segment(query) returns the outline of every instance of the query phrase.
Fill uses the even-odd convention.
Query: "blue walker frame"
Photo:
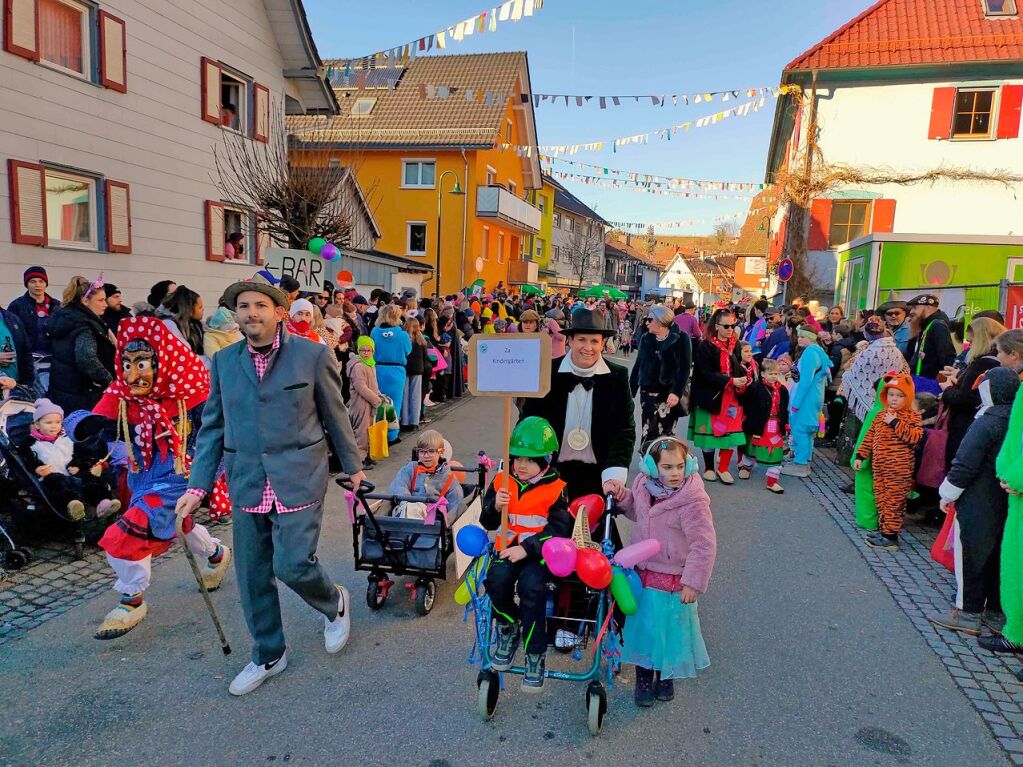
[[[587,593],[597,593],[597,614],[593,621],[585,617],[571,620],[579,624],[593,624],[595,632],[593,659],[587,671],[574,672],[545,669],[545,678],[573,682],[587,682],[585,701],[589,733],[594,736],[599,735],[608,707],[608,690],[612,685],[614,676],[620,666],[619,635],[615,628],[612,614],[613,604],[609,586],[598,591],[582,584]],[[483,588],[489,564],[496,552],[492,543],[485,552],[474,560],[466,572],[465,582],[470,594],[470,601],[466,608],[466,620],[472,610],[475,626],[475,641],[469,660],[481,666],[477,679],[477,711],[486,720],[493,719],[503,682],[502,673],[522,675],[526,669],[521,665],[513,665],[507,672],[498,672],[492,668],[491,649],[495,639],[492,605]],[[613,519],[618,513],[612,496],[607,495],[603,537],[600,550],[610,561],[615,554],[610,534]],[[581,658],[587,642],[572,654],[576,660]],[[569,620],[564,617],[548,615],[548,619]],[[556,582],[565,580],[550,576]]]

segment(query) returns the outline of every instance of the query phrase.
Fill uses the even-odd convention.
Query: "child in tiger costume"
[[[873,461],[873,485],[878,512],[879,530],[867,534],[866,543],[871,547],[896,552],[899,547],[899,534],[902,530],[908,496],[914,485],[915,463],[914,448],[922,438],[923,430],[920,414],[912,409],[915,391],[912,378],[906,373],[891,374],[878,396],[885,407],[875,418],[857,449],[853,468],[858,471],[873,455],[884,456],[884,461]]]

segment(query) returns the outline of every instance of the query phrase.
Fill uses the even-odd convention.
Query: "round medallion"
[[[590,436],[586,431],[577,428],[570,431],[566,438],[567,445],[576,451],[583,451],[590,445]]]

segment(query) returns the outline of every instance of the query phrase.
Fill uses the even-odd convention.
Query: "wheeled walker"
[[[614,608],[609,588],[593,589],[574,576],[562,579],[551,576],[548,586],[548,635],[554,638],[558,627],[568,626],[580,636],[573,657],[588,664],[585,669],[576,672],[545,669],[545,678],[586,684],[584,697],[589,732],[595,736],[600,733],[608,707],[608,687],[617,668],[619,637],[614,619]],[[473,612],[476,635],[473,658],[482,665],[477,678],[477,711],[485,719],[490,720],[495,714],[501,689],[501,673],[523,675],[525,668],[521,665],[513,665],[506,673],[492,669],[491,649],[496,639],[495,621],[491,604],[485,593],[485,574],[492,558],[498,555],[492,544],[470,567],[469,574],[478,573],[478,577],[466,577],[471,599],[468,609]],[[617,513],[612,498],[608,495],[601,550],[609,559],[615,554],[611,538],[613,518]],[[554,594],[559,587],[570,589],[571,595],[569,614],[557,615],[552,608],[555,603]],[[585,654],[592,649],[592,658],[584,661]]]

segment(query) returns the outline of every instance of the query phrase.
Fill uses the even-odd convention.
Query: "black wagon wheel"
[[[375,611],[381,609],[385,604],[387,597],[386,592],[381,588],[378,580],[369,580],[367,588],[367,604],[370,609]]]
[[[605,715],[607,711],[607,692],[600,682],[593,681],[588,686],[586,692],[587,726],[591,735],[596,736],[600,733]]]
[[[493,718],[497,705],[500,692],[500,681],[497,673],[490,669],[480,671],[477,680],[478,690],[477,711],[484,720],[489,720]]]
[[[417,583],[415,595],[415,609],[418,615],[423,616],[427,615],[432,609],[434,605],[436,597],[436,582],[432,579],[425,579]]]

